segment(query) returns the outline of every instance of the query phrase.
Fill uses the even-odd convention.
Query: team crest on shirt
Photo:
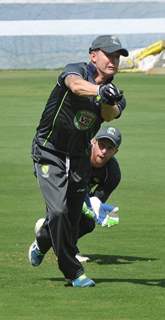
[[[42,165],[41,167],[42,173],[42,177],[47,178],[49,177],[49,166],[47,165]]]
[[[96,118],[96,115],[94,113],[84,110],[85,111],[81,110],[83,111],[78,111],[75,116],[74,119],[74,125],[75,125],[77,129],[82,130],[86,130],[92,127],[94,122],[95,122]]]

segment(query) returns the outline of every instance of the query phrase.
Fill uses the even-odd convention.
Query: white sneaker
[[[86,257],[79,254],[76,254],[76,257],[79,262],[86,262],[90,260],[90,258],[86,256]]]
[[[39,219],[38,219],[35,225],[34,231],[35,233],[36,236],[38,232],[42,226],[45,220],[45,218],[41,218]]]
[[[34,241],[31,245],[29,249],[28,255],[29,261],[31,264],[31,265],[35,267],[35,266],[39,266],[41,264],[44,257],[44,256],[43,252],[42,254],[38,246],[36,241]]]

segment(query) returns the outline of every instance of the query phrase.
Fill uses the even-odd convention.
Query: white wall
[[[53,68],[60,67],[69,62],[74,62],[88,59],[88,49],[93,39],[100,34],[114,34],[118,35],[124,47],[130,50],[147,46],[151,43],[165,38],[165,0],[157,1],[144,0],[140,1],[133,0],[95,1],[69,1],[65,0],[61,1],[51,0],[47,1],[43,0],[37,1],[33,0],[25,1],[18,0],[12,1],[8,0],[4,1],[0,0],[0,69],[43,68]],[[137,5],[132,5],[135,1]]]

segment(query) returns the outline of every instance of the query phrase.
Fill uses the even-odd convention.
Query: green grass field
[[[156,75],[152,76],[139,74],[118,74],[116,82],[124,91],[129,105],[121,118],[112,122],[113,126],[117,126],[121,129],[123,136],[123,142],[117,156],[122,170],[122,180],[120,186],[113,194],[111,202],[117,204],[120,208],[120,222],[119,226],[109,229],[99,227],[91,234],[81,239],[79,245],[82,253],[91,256],[91,262],[85,265],[86,273],[96,281],[96,287],[80,289],[65,286],[63,277],[58,268],[52,252],[49,253],[41,266],[33,269],[29,264],[27,257],[28,248],[34,237],[33,227],[36,220],[44,214],[44,204],[38,186],[32,174],[32,163],[30,154],[31,142],[38,121],[48,96],[55,82],[58,71],[1,71],[0,76],[0,145],[1,149],[0,164],[1,173],[0,196],[1,225],[0,236],[0,320],[85,320],[164,320],[165,314],[165,212],[165,194],[164,190],[165,174],[164,166],[165,156],[164,138],[165,132],[165,92],[164,88],[165,76]]]

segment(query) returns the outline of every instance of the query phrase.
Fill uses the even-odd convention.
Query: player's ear
[[[92,62],[95,63],[96,63],[96,55],[97,55],[96,51],[91,51],[90,56]]]
[[[92,138],[91,143],[93,146],[95,144],[97,140],[94,138]]]

